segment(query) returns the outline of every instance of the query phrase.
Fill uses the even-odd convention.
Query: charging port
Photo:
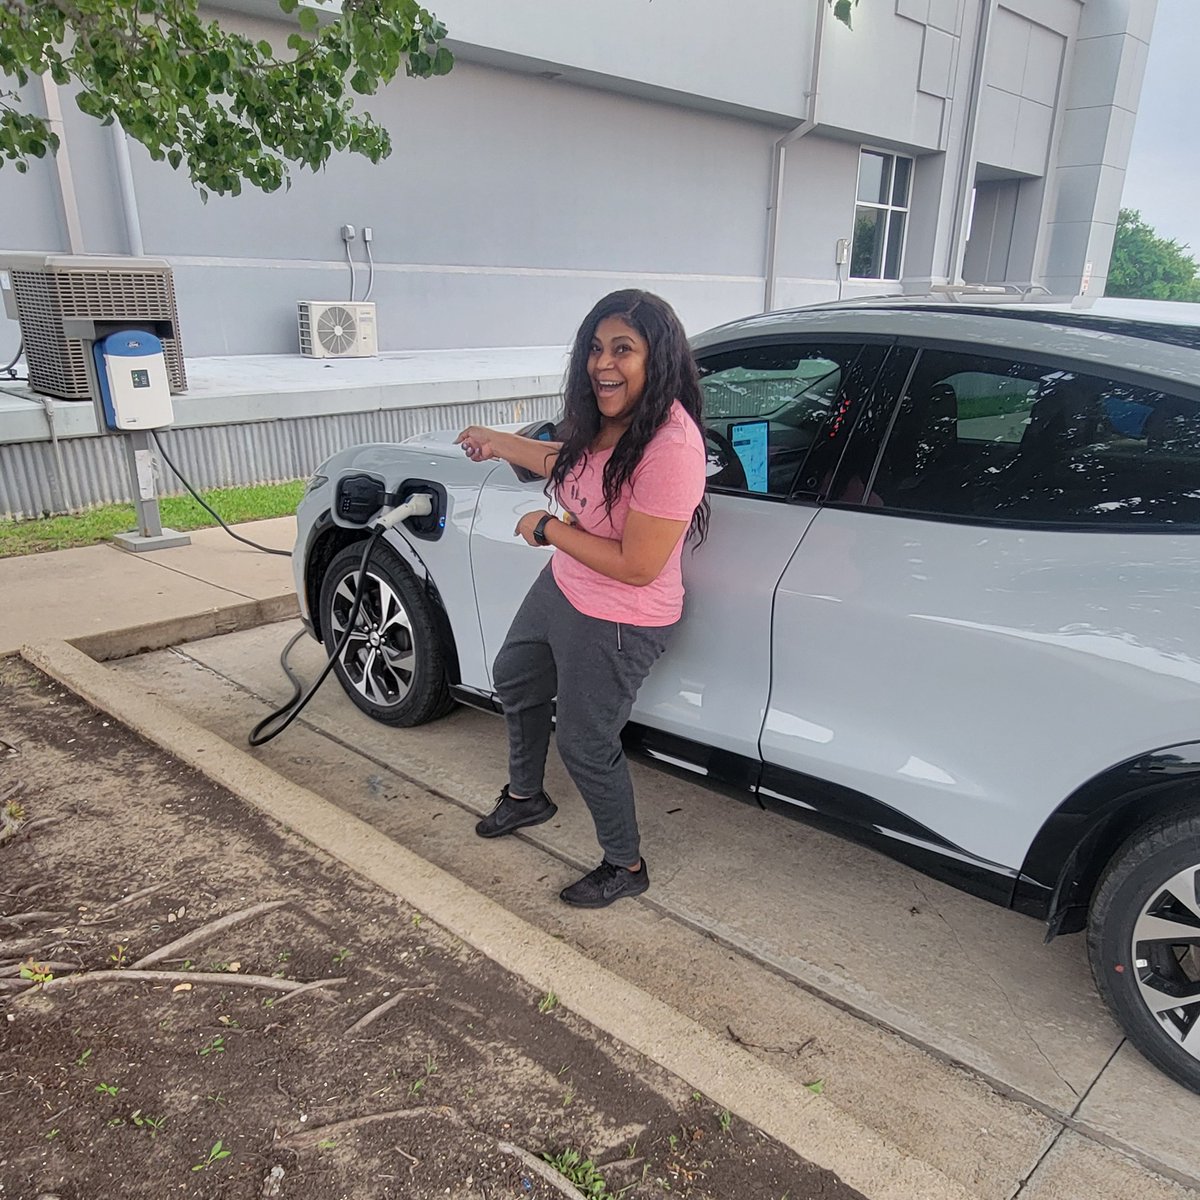
[[[426,516],[414,517],[405,522],[405,528],[415,537],[423,540],[434,541],[441,537],[445,527],[447,508],[447,495],[445,487],[439,483],[427,480],[410,478],[403,481],[398,490],[400,498],[406,498],[414,493],[429,493],[432,503],[431,512]]]
[[[382,478],[364,473],[342,475],[337,479],[332,514],[339,525],[355,528],[364,528],[371,524],[387,501],[386,487]]]

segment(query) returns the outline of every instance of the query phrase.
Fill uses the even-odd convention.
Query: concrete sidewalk
[[[87,640],[104,636],[107,658],[281,619],[296,613],[290,560],[242,545],[220,527],[193,531],[189,546],[136,554],[107,544],[0,560],[0,655],[16,652],[22,645],[60,639],[79,643],[87,651]],[[239,535],[275,549],[290,550],[295,536],[295,518],[286,517],[234,526]],[[115,642],[108,636],[120,631],[127,635]]]

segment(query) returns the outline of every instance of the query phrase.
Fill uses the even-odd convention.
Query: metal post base
[[[163,528],[161,534],[146,536],[136,532],[121,533],[113,535],[111,541],[121,548],[133,552],[145,552],[192,544],[189,534]]]

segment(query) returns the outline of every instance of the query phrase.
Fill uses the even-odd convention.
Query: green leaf
[[[282,59],[268,39],[254,40],[198,13],[193,0],[18,0],[19,21],[0,6],[0,72],[18,85],[41,73],[73,91],[80,112],[107,124],[118,114],[130,137],[140,142],[154,161],[165,158],[173,169],[184,171],[205,202],[210,194],[236,194],[248,185],[270,192],[291,184],[290,166],[319,170],[344,149],[377,163],[392,151],[387,131],[355,106],[354,95],[372,95],[401,72],[423,78],[451,71],[455,59],[442,44],[446,28],[415,0],[347,0],[327,25],[311,1],[279,0],[280,12],[297,15]],[[0,108],[0,166],[10,163],[19,173],[59,145],[44,119],[20,110],[24,97],[12,96],[13,108]]]

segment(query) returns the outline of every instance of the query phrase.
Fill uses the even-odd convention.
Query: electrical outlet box
[[[837,239],[835,247],[835,263],[838,265],[845,265],[849,257],[849,240],[845,238]]]
[[[348,243],[354,240],[356,236],[356,228],[351,224],[344,224],[341,228],[341,235],[343,240]]]
[[[372,227],[367,226],[362,228],[362,236],[364,243],[371,243],[373,239],[373,232]]]

